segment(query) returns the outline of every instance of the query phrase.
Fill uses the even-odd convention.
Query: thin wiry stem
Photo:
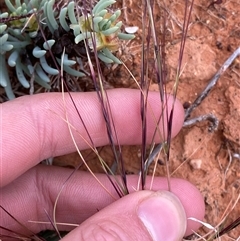
[[[107,175],[108,178],[113,185],[118,195],[121,197],[129,193],[128,191],[127,184],[126,174],[122,158],[121,149],[118,139],[114,122],[111,111],[111,107],[109,103],[108,95],[103,86],[103,76],[98,58],[98,54],[97,52],[95,35],[92,35],[91,38],[92,45],[94,56],[95,56],[96,72],[93,66],[92,62],[88,48],[85,49],[87,50],[88,62],[92,78],[98,98],[100,102],[101,106],[102,113],[104,118],[107,130],[109,141],[115,161],[120,170],[121,177],[122,181],[122,185],[115,179],[117,183],[114,182],[109,174],[110,169],[106,166],[106,162],[103,166],[103,169]],[[87,38],[85,44],[87,45],[89,40]]]
[[[141,97],[140,102],[141,110],[142,134],[141,160],[141,188],[144,189],[145,182],[146,170],[144,169],[144,165],[146,158],[146,107],[147,109],[146,100],[146,94],[147,90],[146,86],[148,74],[148,63],[146,60],[147,56],[148,57],[150,41],[150,33],[148,32],[147,38],[146,55],[145,52],[145,45],[146,31],[145,33],[148,24],[146,23],[147,15],[147,8],[146,1],[143,0],[142,3],[142,46],[141,67],[141,72],[140,87],[142,91],[141,92]]]
[[[162,26],[162,37],[158,42],[155,32],[154,20],[151,21],[152,25],[151,26],[153,34],[154,48],[154,52],[156,59],[156,71],[159,88],[160,96],[163,105],[162,109],[162,113],[159,120],[162,119],[162,120],[167,119],[167,127],[166,125],[167,133],[162,133],[162,139],[167,141],[158,145],[154,148],[146,162],[145,167],[146,169],[155,158],[159,151],[159,150],[163,150],[167,170],[168,184],[170,191],[170,181],[169,162],[170,154],[171,136],[173,119],[174,107],[177,92],[178,88],[180,74],[184,48],[185,48],[185,44],[187,36],[187,32],[190,20],[191,13],[194,1],[192,1],[188,11],[188,0],[186,0],[185,3],[184,21],[183,26],[183,31],[181,41],[180,51],[179,53],[178,64],[176,76],[176,80],[174,86],[173,94],[174,98],[173,104],[170,110],[166,109],[167,103],[167,96],[164,94],[166,86],[165,84],[166,82],[165,47],[166,25],[167,12],[165,7],[163,7]],[[153,2],[148,0],[150,16],[150,19],[153,19],[152,10],[152,6]],[[164,121],[162,129],[165,130]],[[157,47],[160,41],[160,49]]]
[[[1,205],[0,204],[0,209],[1,209],[11,218],[23,228],[27,231],[30,232],[33,237],[36,241],[42,241],[42,239],[38,237],[29,229],[19,221]],[[11,230],[7,228],[0,226],[0,229],[2,229],[9,232],[16,234],[16,236],[14,235],[15,236],[11,236],[9,237],[19,238],[17,237],[22,237],[23,240],[23,237],[28,238],[27,236],[18,232],[14,232]],[[2,236],[2,235],[0,235],[1,238]],[[4,237],[4,234],[3,236]]]
[[[202,92],[192,104],[186,111],[185,114],[185,121],[189,118],[193,110],[202,103],[203,100],[207,97],[209,93],[217,83],[217,82],[222,75],[229,67],[238,56],[240,56],[240,47],[238,47],[230,57],[226,60],[222,66],[210,81]]]

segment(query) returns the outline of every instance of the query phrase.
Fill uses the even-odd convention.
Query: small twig
[[[189,118],[192,112],[196,107],[200,105],[203,100],[207,97],[209,93],[216,84],[218,80],[221,76],[232,63],[240,54],[240,47],[238,47],[234,52],[225,62],[219,70],[210,81],[206,87],[200,95],[186,111],[185,114],[185,121]]]
[[[163,143],[161,143],[157,145],[149,155],[149,156],[146,162],[145,161],[144,169],[145,173],[147,171],[150,165],[154,160],[159,153],[160,153],[162,148],[163,148]]]
[[[213,1],[207,8],[211,8],[210,7],[215,5],[216,4],[221,4],[222,2],[222,0],[215,0],[217,1]]]
[[[240,47],[239,46],[234,52],[225,62],[219,70],[210,81],[200,95],[186,111],[185,114],[185,119],[183,127],[189,126],[199,122],[207,120],[211,122],[211,124],[209,127],[209,131],[211,132],[217,129],[219,122],[215,115],[211,114],[207,114],[199,117],[194,118],[189,120],[188,117],[189,118],[193,110],[200,105],[203,100],[207,97],[209,93],[213,88],[216,84],[218,80],[221,76],[227,69],[232,63],[240,54]],[[157,150],[161,149],[161,144],[159,144],[155,149],[148,160],[148,161],[145,167],[146,168],[149,166],[154,159],[157,154]],[[239,154],[235,154],[235,158],[239,159],[240,155]]]
[[[190,126],[199,122],[201,122],[207,120],[211,122],[208,129],[210,133],[211,132],[215,131],[218,127],[219,121],[215,115],[211,113],[209,114],[203,115],[198,117],[187,120],[184,122],[183,127],[185,127]]]

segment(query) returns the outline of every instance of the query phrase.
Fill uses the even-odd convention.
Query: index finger
[[[75,149],[67,124],[64,120],[66,116],[65,113],[66,109],[70,124],[78,131],[73,131],[75,139],[78,144],[79,149],[85,149],[90,147],[82,138],[90,142],[86,130],[77,113],[71,101],[70,97],[66,94],[65,101],[66,105],[64,105],[61,93],[46,93],[29,96],[25,96],[5,103],[1,105],[2,120],[1,125],[1,148],[2,152],[1,165],[1,174],[0,186],[5,185],[44,159],[73,152]],[[107,91],[113,120],[119,142],[122,145],[132,145],[141,143],[141,130],[142,132],[140,113],[140,91],[127,89],[115,89]],[[73,99],[84,122],[88,132],[95,146],[100,146],[109,144],[106,127],[100,103],[95,91],[87,93],[72,93]],[[160,99],[158,92],[150,92],[148,98],[148,102],[153,111],[148,111],[147,126],[147,141],[151,142],[156,126],[156,120],[160,116],[162,111]],[[173,117],[173,123],[172,136],[176,135],[182,127],[184,116],[184,111],[182,106],[179,101],[176,101]],[[173,101],[173,97],[169,96],[166,107],[171,108]],[[162,124],[160,122],[159,126],[161,131]],[[160,141],[159,136],[156,141]],[[153,118],[153,112],[155,117],[156,119]]]

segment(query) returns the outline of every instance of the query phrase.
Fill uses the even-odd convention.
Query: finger
[[[66,119],[65,110],[71,124],[77,131],[73,131],[74,136],[80,149],[90,148],[84,140],[90,142],[86,130],[77,113],[68,95],[66,95],[66,103],[65,108],[61,93],[50,93],[31,96],[27,96],[10,101],[1,105],[2,119],[1,125],[2,135],[2,161],[1,166],[2,176],[0,182],[1,186],[5,185],[42,160],[50,157],[57,156],[73,152],[75,149],[67,124],[63,119]],[[136,90],[122,89],[107,91],[114,124],[119,142],[121,145],[137,144],[141,144],[141,135],[140,100],[140,91]],[[95,146],[99,146],[109,144],[105,123],[100,103],[95,92],[89,93],[73,93],[72,96],[80,114],[87,128],[89,134]],[[161,114],[162,110],[159,93],[155,92],[150,92],[148,98],[147,141],[150,142],[156,127],[156,122]],[[176,100],[173,118],[173,126],[172,135],[175,136],[182,127],[184,116],[183,106]],[[167,100],[168,112],[172,106],[173,100],[171,96]],[[159,126],[161,131],[163,125],[160,122]],[[159,132],[156,141],[160,141]]]
[[[162,240],[167,241],[182,240],[186,230],[186,216],[184,208],[178,198],[172,193],[165,191],[160,191],[156,192],[150,191],[140,191],[128,195],[117,201],[100,211],[84,222],[77,228],[71,232],[64,238],[61,240],[65,241],[86,240],[99,240],[100,237],[106,240],[150,240]]]
[[[66,180],[72,172],[72,170],[55,167],[48,167],[40,165],[30,170],[10,184],[2,189],[1,194],[1,202],[4,207],[21,222],[35,232],[51,228],[51,225],[45,225],[28,223],[28,220],[44,221],[49,222],[45,209],[52,218],[53,210],[53,206],[57,196],[62,188],[64,180]],[[98,179],[106,188],[114,198],[109,195],[99,184],[91,174],[84,172],[76,172],[72,177],[65,185],[58,200],[56,217],[57,222],[77,224],[81,223],[94,214],[118,199],[116,192],[105,175],[97,175]],[[179,179],[171,178],[171,190],[180,200],[185,210],[187,217],[194,217],[202,221],[204,215],[204,202],[202,197],[198,190],[193,185],[186,181]],[[165,178],[155,177],[152,190],[168,190],[167,180]],[[0,216],[4,217],[3,220],[3,226],[10,227],[14,230],[23,231],[18,225],[8,218],[6,214],[0,212]],[[138,182],[138,176],[127,176],[129,191],[134,193],[137,188]],[[186,235],[190,234],[193,230],[197,230],[200,225],[196,222],[188,220]],[[151,177],[148,177],[146,181],[146,189],[150,189]],[[65,230],[67,227],[59,225],[59,229]]]

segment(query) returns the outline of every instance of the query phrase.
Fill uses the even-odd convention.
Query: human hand
[[[51,228],[51,225],[29,223],[28,220],[49,221],[45,213],[52,214],[55,200],[64,182],[70,174],[71,170],[57,167],[40,165],[36,166],[41,160],[51,157],[71,153],[75,150],[67,125],[61,118],[65,117],[61,93],[49,93],[23,97],[1,104],[1,162],[0,195],[1,205],[23,224],[34,232]],[[109,196],[89,173],[77,172],[62,191],[58,204],[56,214],[57,222],[66,223],[80,223],[79,227],[70,232],[63,240],[151,240],[151,235],[153,240],[181,240],[183,235],[187,235],[198,228],[199,224],[185,218],[190,217],[202,219],[204,214],[204,204],[201,195],[193,185],[181,179],[171,179],[172,193],[147,191],[133,192],[133,187],[137,186],[138,177],[133,175],[128,177],[128,186],[133,193],[116,201]],[[115,90],[108,91],[108,93],[115,125],[117,131],[120,144],[125,145],[141,143],[140,100],[139,90]],[[109,144],[106,129],[99,102],[96,93],[74,93],[73,98],[96,146]],[[85,130],[69,98],[66,95],[66,105],[70,122],[87,141],[88,139]],[[184,112],[180,103],[176,101],[173,123],[173,137],[180,130],[183,122]],[[27,232],[1,210],[0,215],[1,226],[6,227],[14,231]],[[161,110],[159,97],[159,93],[149,93],[149,102],[156,116],[160,115]],[[167,183],[166,178],[156,177],[154,181],[153,190],[167,190]],[[105,175],[96,175],[112,194],[117,197],[114,190]],[[149,114],[148,123],[148,142],[150,142],[156,125]],[[76,132],[75,138],[81,150],[89,147]],[[147,178],[147,189],[151,178]],[[60,225],[59,229],[70,229]],[[171,97],[168,102],[169,107],[172,103]]]

